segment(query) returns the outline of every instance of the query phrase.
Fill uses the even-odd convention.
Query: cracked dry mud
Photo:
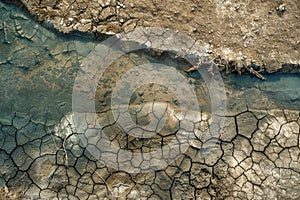
[[[22,198],[29,199],[167,199],[299,199],[299,167],[299,111],[290,111],[270,110],[266,112],[246,110],[235,115],[227,116],[224,131],[219,138],[207,141],[202,141],[200,136],[208,134],[209,116],[203,113],[199,121],[194,122],[196,128],[192,129],[194,138],[190,142],[190,148],[177,158],[175,162],[158,171],[134,174],[115,170],[95,159],[82,145],[77,132],[71,128],[72,120],[69,115],[61,119],[60,125],[54,127],[51,133],[45,130],[47,126],[34,123],[27,119],[28,123],[17,129],[13,124],[25,119],[16,116],[12,119],[11,124],[1,126],[2,143],[1,160],[1,170],[6,186],[21,190]],[[135,140],[119,134],[110,136],[113,142],[132,150],[153,149],[158,145],[157,141],[164,141],[158,146],[168,144],[169,137],[174,135],[169,131],[170,136],[162,136],[155,141]],[[31,130],[40,128],[39,136],[25,133],[29,126]],[[106,131],[110,129],[117,129],[116,124],[105,127]],[[205,148],[211,148],[210,152],[205,152]],[[82,126],[88,127],[91,123],[87,124],[83,123]],[[17,135],[15,140],[13,134]],[[163,152],[167,154],[172,152]]]
[[[97,122],[86,113],[79,113],[85,120],[81,120],[80,129],[75,129],[71,108],[72,88],[79,65],[95,46],[97,42],[76,37],[64,37],[48,31],[11,6],[0,3],[1,20],[0,29],[1,47],[0,67],[1,72],[0,91],[1,108],[0,125],[0,176],[1,192],[0,199],[223,199],[300,199],[300,193],[300,121],[299,102],[300,92],[298,87],[299,79],[295,78],[296,89],[289,91],[281,91],[277,83],[264,83],[253,87],[239,90],[230,85],[226,85],[228,113],[223,116],[216,116],[224,119],[224,125],[212,124],[213,116],[205,106],[209,101],[206,97],[205,85],[196,77],[188,77],[191,85],[195,86],[201,111],[192,111],[181,117],[173,92],[154,84],[139,88],[131,99],[130,110],[131,117],[140,125],[147,125],[154,117],[158,121],[166,115],[166,122],[159,135],[153,138],[137,139],[127,135],[119,129],[113,118],[108,99],[115,81],[125,72],[137,65],[154,60],[143,53],[133,52],[119,59],[105,73],[111,77],[101,80],[97,92],[97,115],[100,125],[104,125],[111,144],[115,144],[134,152],[149,152],[162,146],[170,144],[170,140],[176,138],[179,130],[190,139],[184,143],[178,139],[180,145],[189,144],[187,149],[176,148],[182,154],[174,156],[172,148],[164,152],[164,156],[175,160],[159,170],[145,173],[130,173],[112,168],[109,159],[105,164],[88,151],[81,137],[92,140],[96,145],[100,138],[87,131],[88,127],[97,127]],[[124,163],[129,162],[138,169],[149,166],[162,166],[157,160],[150,157],[146,164],[134,162],[138,159],[123,160]],[[180,69],[188,67],[181,63],[177,63],[165,58],[172,67]],[[161,106],[166,112],[160,115],[153,112],[155,106]],[[277,85],[277,93],[267,93],[273,87]],[[218,129],[219,136],[210,130]],[[114,153],[111,158],[118,159]],[[169,101],[163,101],[167,96]]]

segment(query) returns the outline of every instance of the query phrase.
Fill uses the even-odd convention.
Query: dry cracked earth
[[[121,131],[116,131],[109,135],[111,142],[116,142],[124,149],[146,152],[167,144],[180,128],[195,134],[189,142],[190,147],[165,168],[145,173],[130,173],[108,167],[110,162],[120,161],[116,154],[110,153],[111,160],[104,164],[89,153],[81,143],[77,131],[72,130],[72,119],[68,116],[64,117],[58,125],[50,133],[46,125],[33,122],[30,118],[16,115],[12,118],[10,123],[1,123],[1,165],[2,181],[23,199],[299,199],[299,182],[300,178],[299,169],[299,125],[300,119],[298,111],[280,110],[271,110],[267,112],[246,110],[238,114],[225,117],[225,125],[219,138],[213,138],[205,142],[200,138],[209,134],[209,116],[203,113],[201,117],[192,122],[193,126],[183,125],[179,126],[180,120],[173,122],[174,127],[166,127],[164,133],[154,140],[138,140],[124,136]],[[112,120],[103,131],[118,130],[117,126]],[[143,168],[143,163],[135,163],[138,158],[131,159],[127,158],[135,168]],[[145,167],[158,165],[154,158],[144,159],[151,164],[144,163]],[[165,151],[164,156],[171,159],[175,144],[169,151]],[[81,125],[87,127],[92,124],[88,119]],[[95,137],[89,132],[84,132],[87,138]]]
[[[131,118],[138,125],[144,126],[154,121],[160,129],[151,130],[157,136],[150,138],[138,138],[121,129],[109,103],[116,80],[136,65],[149,62],[148,57],[137,53],[131,53],[119,59],[105,72],[107,76],[99,82],[96,95],[96,116],[91,116],[90,112],[82,112],[72,115],[72,91],[75,77],[80,65],[98,43],[92,40],[71,35],[63,36],[48,30],[35,23],[25,14],[11,6],[0,3],[1,20],[0,29],[1,44],[0,48],[1,84],[0,96],[1,104],[0,129],[0,183],[2,187],[0,199],[165,199],[300,199],[300,109],[279,108],[274,104],[264,104],[275,99],[260,92],[261,96],[252,104],[243,103],[239,98],[227,106],[227,113],[223,115],[210,113],[206,109],[182,113],[176,101],[176,95],[167,89],[154,84],[139,88],[130,100],[129,113]],[[197,86],[195,91],[200,97],[206,86],[197,82],[196,78],[189,77],[191,84]],[[121,151],[109,151],[114,146],[119,146],[123,150],[131,153],[123,155]],[[238,95],[231,88],[226,88],[230,99]],[[152,133],[148,129],[138,128],[142,136]],[[99,129],[99,125],[103,128],[104,134],[100,135],[92,130]],[[205,99],[199,99],[200,108],[209,102]],[[290,104],[299,102],[298,96],[291,98]],[[150,153],[166,147],[159,155]],[[179,62],[181,70],[190,67]],[[254,96],[258,94],[253,88]],[[170,101],[162,101],[167,97]],[[116,112],[119,117],[121,112]]]

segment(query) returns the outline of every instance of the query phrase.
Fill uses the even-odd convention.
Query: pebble
[[[81,23],[78,23],[74,25],[73,28],[74,30],[78,30],[77,29],[80,24]]]
[[[284,4],[280,5],[277,9],[278,11],[282,13],[286,11],[286,7],[285,9],[286,4]]]
[[[211,50],[206,50],[206,53],[211,54],[214,52]]]
[[[148,41],[144,44],[149,48],[151,47],[151,43],[152,42]]]
[[[80,22],[84,24],[91,22],[91,20],[89,19],[81,19]]]
[[[139,96],[143,96],[144,93],[141,91],[139,92],[138,93]]]
[[[117,8],[121,8],[125,9],[127,7],[123,4],[118,2],[117,5],[118,3]]]
[[[173,99],[173,103],[177,106],[179,106],[179,102],[176,98],[174,101]]]

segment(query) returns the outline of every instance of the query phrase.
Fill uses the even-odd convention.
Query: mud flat
[[[199,42],[219,65],[225,68],[230,68],[226,71],[239,71],[244,66],[253,64],[258,66],[259,70],[263,70],[270,73],[278,71],[285,73],[290,72],[299,72],[300,27],[299,20],[300,16],[299,9],[300,5],[297,0],[293,0],[286,2],[277,0],[273,1],[253,0],[255,1],[238,2],[231,0],[222,1],[218,0],[203,1],[154,1],[142,0],[140,1],[126,0],[119,1],[115,0],[95,0],[87,1],[57,0],[53,1],[19,0],[18,2],[26,7],[35,19],[61,32],[66,33],[75,31],[93,33],[96,37],[100,34],[114,34],[119,32],[132,30],[139,27],[158,27],[167,28],[179,31],[190,36]]]
[[[152,57],[142,51],[129,53],[118,59],[105,71],[105,75],[99,82],[96,95],[97,122],[88,112],[75,113],[81,118],[76,118],[72,109],[72,96],[74,81],[82,63],[99,42],[95,40],[72,35],[63,35],[46,29],[15,7],[0,3],[0,36],[1,40],[0,53],[0,183],[1,189],[0,199],[164,199],[300,199],[300,146],[299,139],[300,115],[299,111],[300,105],[299,76],[294,74],[282,74],[270,75],[264,83],[255,77],[231,75],[223,79],[226,93],[226,115],[216,115],[209,110],[211,101],[204,81],[198,73],[187,74],[183,71],[190,66],[164,56]],[[152,62],[163,64],[175,70],[188,81],[198,98],[199,110],[190,110],[181,115],[181,109],[172,91],[158,85],[146,85],[137,89],[130,99],[130,117],[138,125],[144,126],[154,121],[158,128],[166,115],[166,120],[158,134],[152,138],[139,138],[130,136],[118,126],[109,102],[116,84],[123,74],[140,64]],[[123,150],[141,154],[167,147],[163,154],[143,157],[124,157],[114,150],[108,149],[112,145],[117,145]],[[107,141],[104,146],[99,146],[101,138],[94,130],[100,124],[103,128]],[[137,127],[130,128],[142,130],[141,134],[149,134],[149,129]],[[180,80],[170,77],[175,85],[181,84]],[[166,164],[158,162],[161,157],[170,162]],[[155,113],[157,107],[162,112]]]

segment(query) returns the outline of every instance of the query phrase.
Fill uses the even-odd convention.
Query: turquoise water
[[[13,7],[0,3],[0,33],[1,43],[0,50],[1,54],[0,61],[0,83],[1,117],[5,118],[15,112],[19,112],[31,116],[33,120],[40,121],[44,123],[53,124],[66,113],[71,111],[72,91],[74,81],[81,62],[99,42],[82,36],[70,35],[62,35],[46,29],[32,20],[25,14],[21,11]],[[237,110],[244,109],[246,106],[258,109],[269,109],[274,108],[291,109],[300,110],[300,78],[298,74],[286,74],[284,75],[266,75],[268,81],[262,81],[253,76],[247,75],[240,76],[236,75],[229,75],[224,78],[227,96],[228,110]],[[199,99],[200,106],[207,107],[209,104],[209,95],[201,78],[198,73],[186,74],[183,70],[189,67],[187,63],[183,62],[177,62],[167,57],[158,57],[154,58],[142,52],[137,54],[140,63],[146,63],[155,62],[167,65],[176,68],[190,83],[194,87]],[[125,63],[125,65],[130,65],[133,63]]]
[[[74,36],[62,36],[46,29],[32,20],[25,14],[19,10],[11,6],[6,5],[0,2],[0,39],[1,43],[0,48],[0,85],[1,117],[6,118],[14,112],[20,112],[32,117],[32,120],[51,124],[56,123],[58,119],[71,110],[71,96],[74,79],[79,68],[79,63],[82,58],[87,55],[91,49],[93,49],[97,42],[82,37]]]
[[[255,77],[247,76],[231,75],[225,78],[225,81],[232,89],[238,93],[240,93],[237,98],[244,100],[250,107],[253,106],[262,109],[274,108],[285,109],[300,110],[300,78],[299,74],[275,74],[271,75],[265,75],[267,81],[262,81]]]

